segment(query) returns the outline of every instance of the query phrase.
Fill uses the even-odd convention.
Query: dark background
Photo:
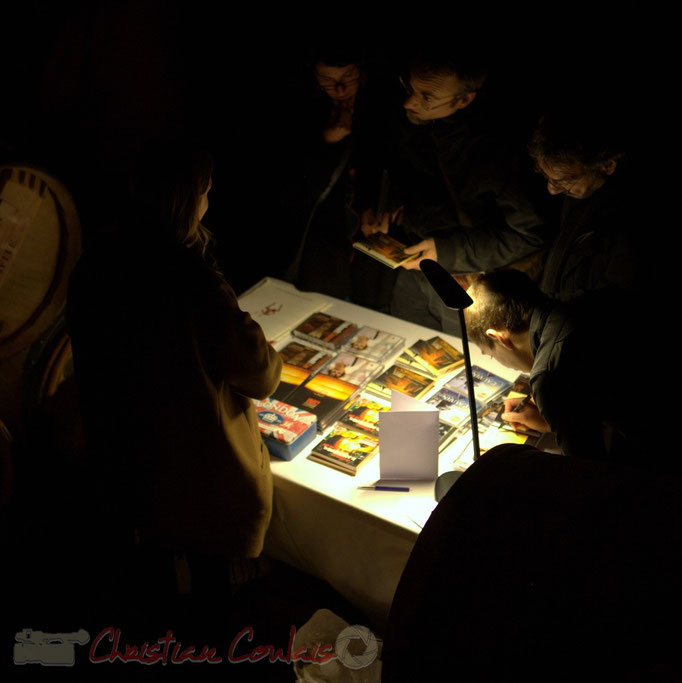
[[[151,137],[175,134],[194,137],[211,151],[216,162],[210,209],[204,221],[216,236],[219,257],[228,281],[240,292],[281,267],[278,257],[289,236],[281,219],[277,189],[292,163],[291,149],[299,130],[311,85],[307,58],[314,45],[346,40],[365,44],[368,64],[380,75],[392,76],[411,49],[421,44],[474,43],[489,56],[493,66],[489,82],[501,117],[523,132],[531,127],[547,101],[560,94],[570,102],[590,102],[595,91],[611,103],[617,124],[630,131],[642,158],[657,150],[676,160],[659,141],[667,132],[659,123],[664,90],[657,85],[663,66],[652,47],[662,41],[662,28],[669,20],[650,4],[638,2],[576,2],[441,4],[414,3],[406,10],[386,9],[382,16],[366,16],[353,5],[273,10],[255,2],[249,7],[226,3],[148,0],[39,0],[2,8],[2,69],[0,119],[0,163],[30,163],[45,168],[70,188],[80,212],[85,246],[117,217],[126,169],[140,146]],[[55,610],[55,622],[48,621],[37,599],[39,619],[21,600],[21,623],[49,630],[67,630],[63,611]],[[52,465],[44,476],[58,496],[72,469],[52,481],[48,475],[61,464],[47,449]],[[665,166],[650,161],[653,187],[664,177]],[[272,631],[278,644],[281,637],[280,623],[273,618]],[[36,546],[37,567],[42,569],[44,549]],[[39,513],[25,510],[29,529]],[[5,631],[8,644],[17,628]],[[309,595],[309,605],[316,605],[316,594]],[[29,565],[32,554],[16,565]],[[207,641],[218,642],[213,632]]]
[[[614,110],[638,136],[645,129],[657,97],[650,87],[649,45],[657,38],[653,28],[666,21],[639,2],[505,3],[448,4],[432,7],[416,4],[398,13],[394,8],[370,16],[354,6],[273,9],[260,5],[150,0],[110,0],[50,2],[45,0],[9,9],[3,21],[3,102],[0,115],[0,160],[30,162],[46,168],[70,187],[79,208],[85,242],[115,215],[125,171],[136,150],[148,137],[177,134],[194,137],[213,153],[216,164],[210,210],[204,222],[215,233],[219,256],[227,278],[239,292],[278,268],[277,254],[287,237],[279,219],[276,189],[288,167],[291,144],[310,83],[306,60],[312,46],[342,41],[364,43],[368,63],[378,74],[391,76],[411,49],[420,44],[477,44],[493,65],[489,85],[498,103],[499,116],[525,129],[532,124],[548,98],[558,93],[572,101],[587,100],[595,89],[614,103]]]

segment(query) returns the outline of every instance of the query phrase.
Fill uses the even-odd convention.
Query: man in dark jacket
[[[407,253],[419,253],[420,257],[407,263],[399,270],[391,304],[391,313],[401,318],[456,334],[460,330],[456,316],[444,309],[429,287],[419,269],[420,259],[427,258],[436,260],[453,274],[481,273],[513,263],[539,253],[550,238],[544,222],[530,198],[532,179],[522,154],[496,134],[486,120],[485,106],[478,94],[486,78],[486,71],[472,55],[464,58],[438,55],[413,60],[409,73],[401,79],[408,95],[403,105],[404,111],[391,122],[386,160],[391,178],[392,208],[398,224],[390,230],[396,238],[409,245]],[[362,230],[367,235],[389,229],[387,218],[381,223],[369,212],[363,216]]]
[[[552,195],[563,195],[560,229],[549,251],[540,285],[542,290],[554,298],[569,300],[586,292],[603,287],[634,288],[637,279],[646,283],[645,270],[652,262],[643,251],[654,239],[642,240],[641,229],[652,230],[654,221],[647,222],[643,212],[642,183],[635,181],[630,161],[626,157],[617,119],[594,106],[577,110],[573,107],[561,106],[543,116],[532,136],[529,149],[537,170],[546,180],[547,191]]]
[[[564,454],[599,460],[615,460],[641,466],[662,462],[666,450],[655,447],[659,430],[656,422],[646,418],[649,387],[633,380],[630,371],[642,348],[636,342],[624,343],[619,337],[623,320],[636,309],[631,299],[626,300],[614,290],[602,289],[566,303],[548,299],[524,273],[508,270],[482,275],[469,289],[475,303],[465,313],[469,337],[482,351],[507,366],[529,373],[533,402],[517,412],[513,412],[520,399],[508,399],[503,418],[515,425],[530,427],[542,432],[553,431]],[[680,468],[676,463],[662,463],[667,467]]]
[[[353,238],[359,227],[354,205],[355,187],[355,168],[361,162],[367,138],[372,139],[386,106],[379,82],[361,44],[351,39],[327,42],[313,50],[309,60],[310,82],[316,87],[314,92],[300,91],[293,121],[286,126],[287,134],[280,142],[281,152],[274,156],[286,162],[286,168],[278,172],[278,199],[281,210],[280,232],[284,240],[279,253],[280,275],[301,290],[318,292],[388,312],[387,297],[374,282],[380,282],[384,266],[352,248]]]

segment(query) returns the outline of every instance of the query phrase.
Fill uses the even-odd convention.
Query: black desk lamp
[[[474,459],[478,459],[480,452],[477,416],[472,367],[469,351],[464,314],[464,309],[471,305],[473,301],[466,292],[444,268],[435,261],[430,259],[423,259],[420,264],[421,270],[446,307],[458,311],[462,334],[462,340],[469,401]],[[439,502],[462,473],[451,471],[438,476],[435,486],[435,499]]]

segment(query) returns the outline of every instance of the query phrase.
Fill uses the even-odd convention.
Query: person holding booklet
[[[114,557],[143,551],[150,559],[155,586],[174,582],[174,568],[181,575],[173,554],[185,554],[194,590],[229,591],[230,577],[245,576],[256,566],[250,559],[260,555],[272,511],[272,484],[268,452],[263,444],[251,398],[267,398],[278,385],[282,362],[279,354],[268,344],[260,326],[239,306],[234,292],[208,254],[210,235],[200,222],[207,210],[212,171],[211,157],[186,145],[152,145],[143,153],[132,180],[128,226],[87,251],[74,271],[70,286],[67,314],[87,445],[94,458],[101,488],[102,519],[109,524],[107,539]]]
[[[371,307],[378,307],[381,298],[373,285],[383,268],[352,248],[353,238],[358,229],[355,169],[381,121],[383,98],[379,97],[380,81],[373,73],[371,55],[360,37],[348,34],[335,41],[326,35],[319,37],[311,36],[306,67],[311,92],[288,93],[294,106],[288,106],[294,116],[289,125],[280,124],[283,136],[281,157],[287,160],[278,178],[278,196],[282,214],[279,229],[284,236],[281,254],[282,263],[287,262],[281,275],[302,291],[318,292]]]
[[[649,414],[629,400],[634,394],[643,400],[646,396],[641,385],[633,386],[628,370],[633,365],[635,340],[629,344],[621,337],[623,321],[630,320],[637,305],[632,298],[624,299],[617,290],[602,289],[565,303],[548,298],[526,274],[512,269],[482,275],[468,289],[474,303],[464,311],[469,340],[504,365],[530,374],[532,402],[515,411],[522,398],[508,400],[502,418],[511,423],[542,432],[553,431],[564,454],[598,460],[612,460],[639,466],[658,466],[680,471],[679,459],[668,459],[669,449],[659,448],[659,426],[647,418]]]
[[[538,207],[545,199],[533,177],[524,149],[499,128],[500,112],[492,118],[484,87],[488,69],[477,53],[481,46],[464,44],[460,35],[456,49],[439,44],[414,56],[408,70],[400,79],[405,90],[403,106],[386,123],[382,151],[377,152],[390,176],[390,199],[382,221],[370,209],[363,214],[361,230],[365,236],[388,232],[407,247],[405,255],[419,255],[398,268],[390,306],[391,315],[451,334],[460,334],[458,315],[444,306],[419,269],[422,259],[434,259],[454,275],[475,274],[514,264],[539,275],[541,267],[541,253],[552,236]]]

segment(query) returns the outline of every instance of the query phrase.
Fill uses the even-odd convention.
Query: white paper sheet
[[[380,475],[382,479],[411,479],[415,480],[436,479],[438,472],[438,424],[439,412],[436,408],[398,392],[392,391],[392,406],[390,411],[379,414],[380,463]]]

